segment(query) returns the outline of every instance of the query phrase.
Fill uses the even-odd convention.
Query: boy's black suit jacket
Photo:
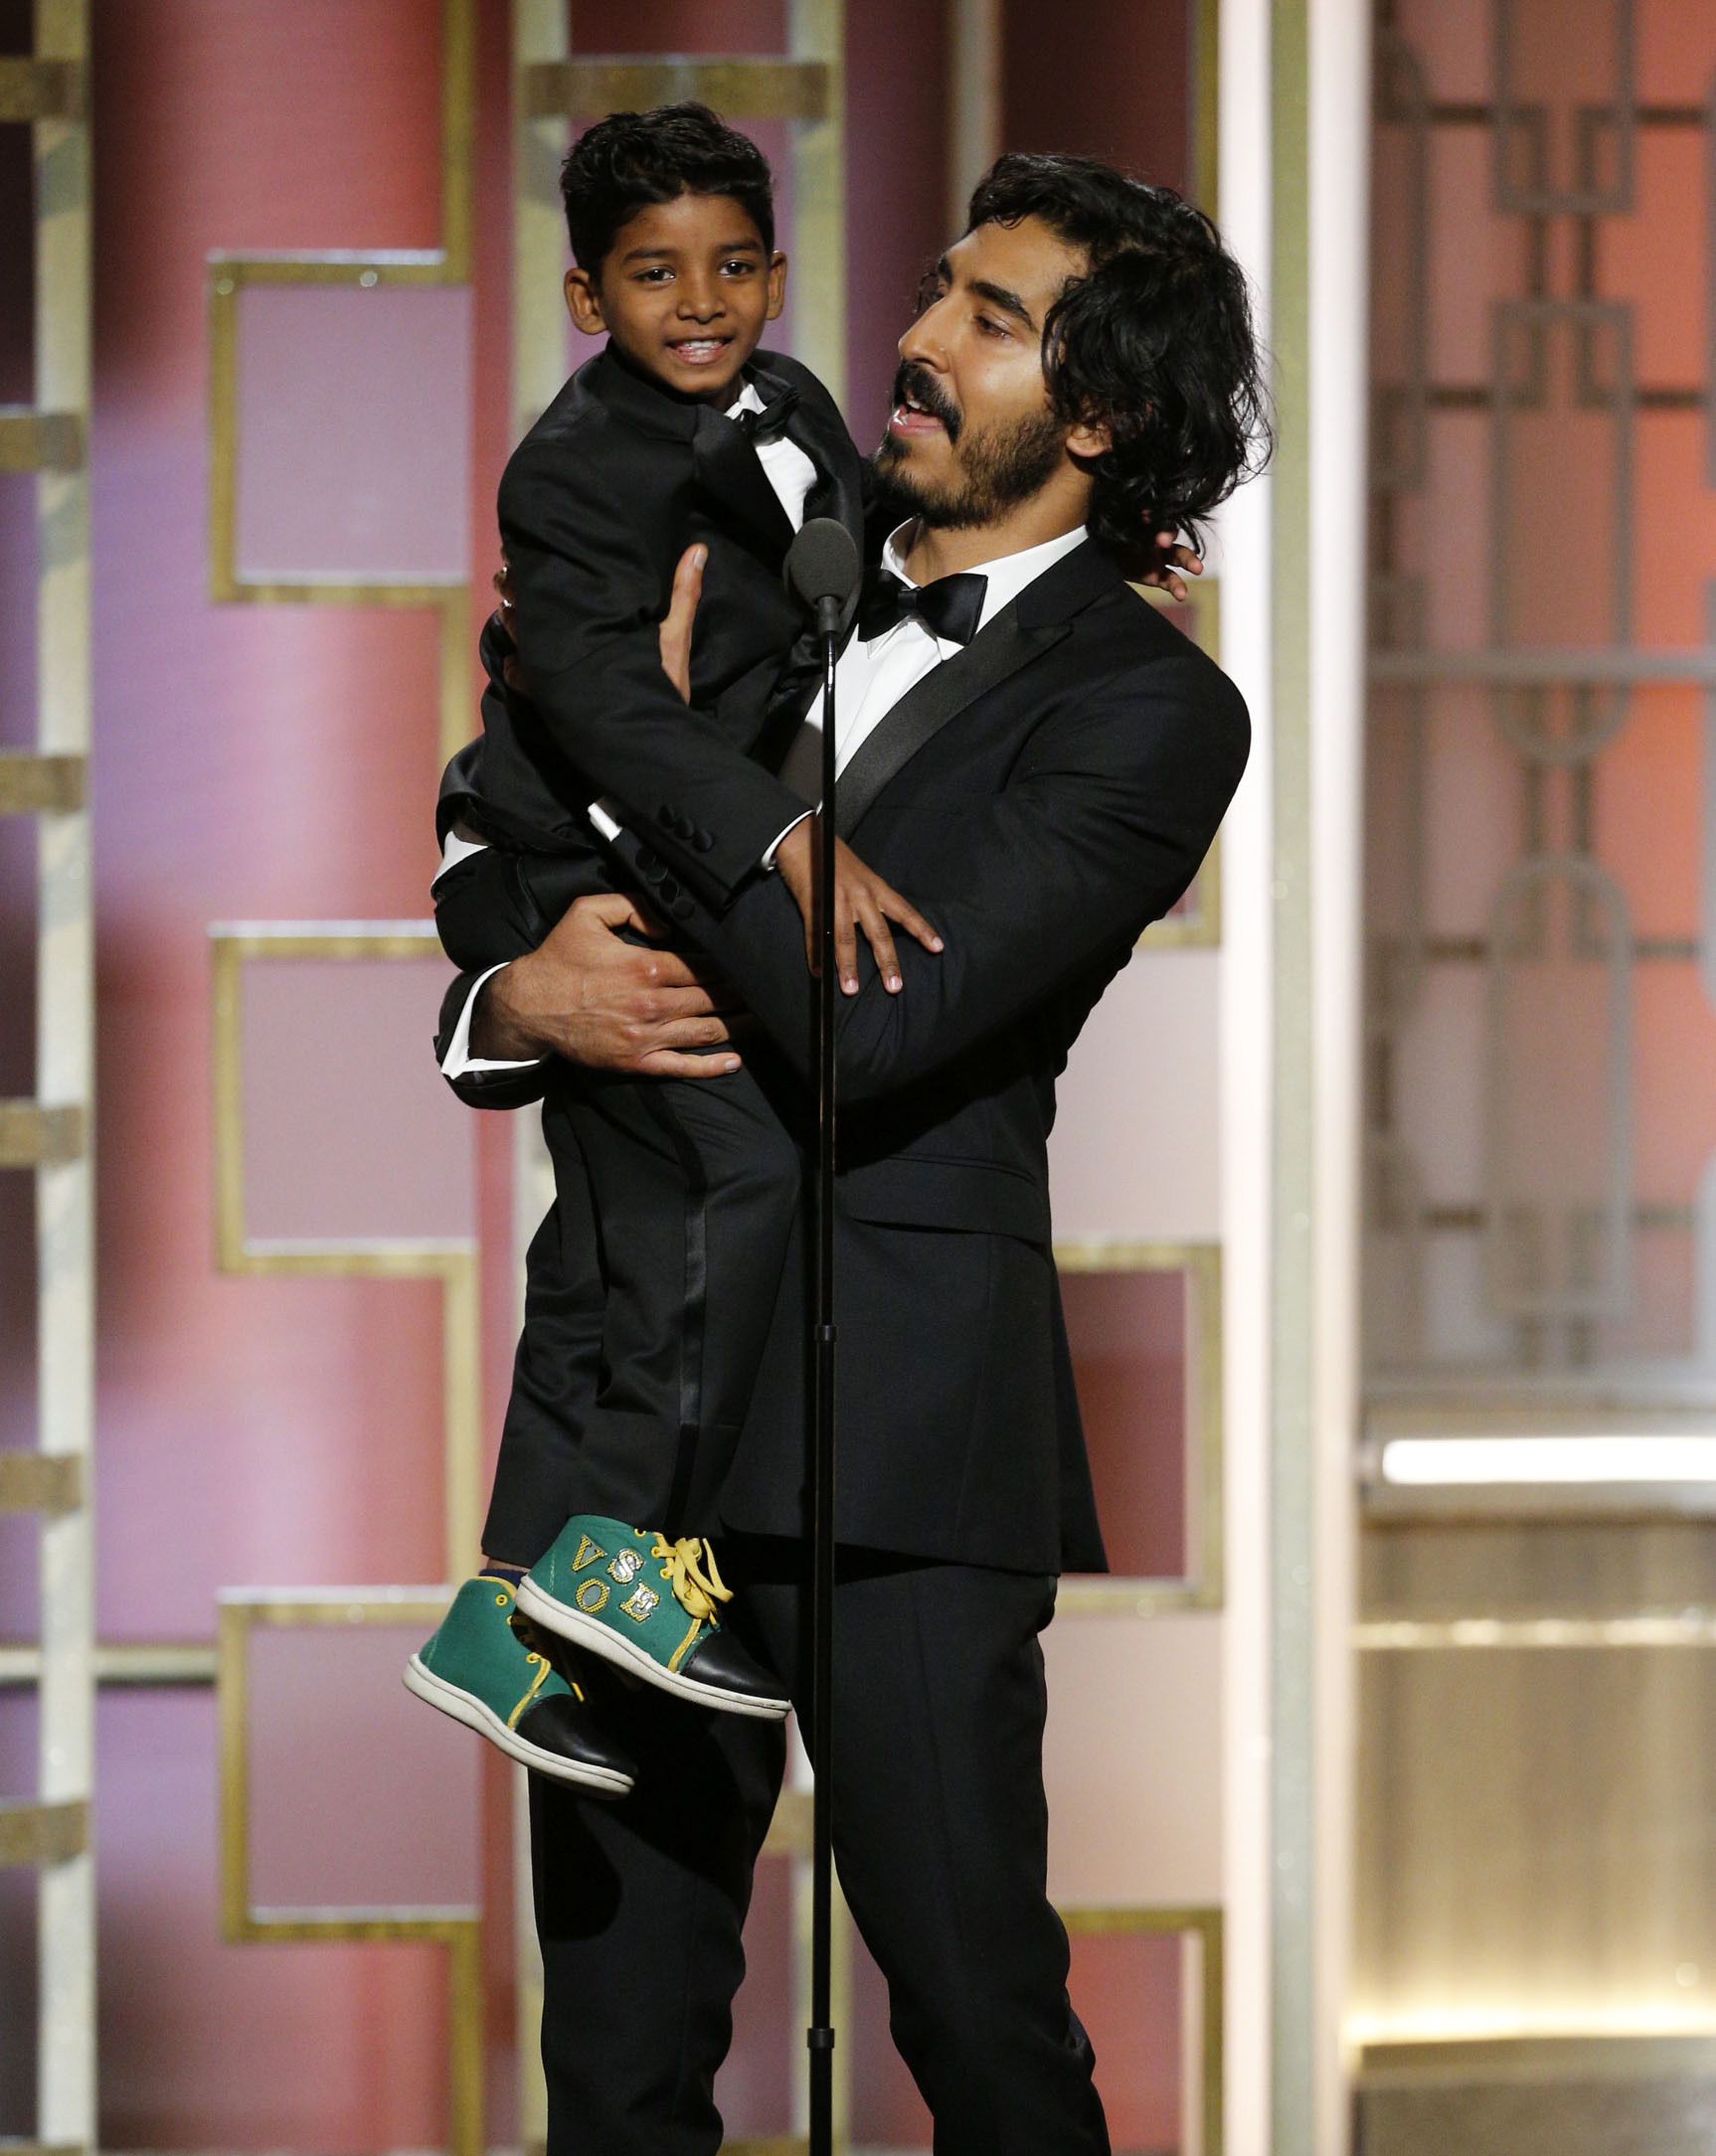
[[[605,796],[630,827],[650,829],[699,895],[722,907],[803,804],[773,776],[782,749],[764,731],[772,700],[803,628],[803,612],[784,590],[780,568],[794,533],[746,433],[734,418],[666,392],[608,348],[574,375],[510,458],[498,492],[501,539],[510,564],[517,650],[531,698],[508,696],[491,663],[482,736],[454,757],[441,783],[440,830],[463,817],[490,835],[538,851],[590,856],[589,800]],[[757,352],[749,370],[765,406],[793,393],[782,432],[809,454],[820,475],[804,514],[839,518],[862,544],[863,465],[832,400],[809,370],[784,355]],[[697,540],[709,549],[692,649],[692,710],[688,712],[661,671],[656,635],[682,551]],[[815,658],[806,641],[797,660],[809,672]]]
[[[1104,1567],[1052,1256],[1046,1143],[1055,1112],[1055,1081],[1086,1017],[1146,926],[1183,894],[1210,844],[1247,761],[1250,723],[1240,694],[1218,668],[1132,590],[1106,553],[1086,542],[1033,582],[967,646],[905,696],[854,756],[839,784],[839,826],[868,862],[920,906],[946,941],[938,957],[900,938],[904,992],[887,995],[860,941],[861,993],[840,1000],[839,1537],[849,1543],[1033,1573]],[[800,1532],[806,1365],[802,1265],[789,1265],[753,1408],[720,1510],[728,1526],[767,1534]],[[814,1006],[799,916],[779,878],[755,876],[723,913],[694,903],[686,932],[713,954],[807,1083]],[[515,1105],[541,1091],[548,1067],[460,1079],[455,1089],[474,1104]],[[443,1008],[443,1042],[472,982],[455,980]],[[652,836],[639,870],[659,893],[663,869]]]

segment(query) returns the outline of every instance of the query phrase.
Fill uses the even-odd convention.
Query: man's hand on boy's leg
[[[714,1078],[739,1069],[737,1053],[693,1053],[697,1048],[719,1050],[731,1040],[728,1021],[739,1007],[709,967],[673,951],[626,941],[619,932],[624,926],[651,937],[662,932],[629,899],[616,894],[596,894],[576,901],[537,949],[495,973],[480,991],[471,1031],[471,1052],[484,1059],[525,1060],[555,1053],[580,1066],[663,1077]]]

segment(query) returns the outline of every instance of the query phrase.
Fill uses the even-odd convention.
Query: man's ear
[[[1067,437],[1066,447],[1070,456],[1081,460],[1098,458],[1113,448],[1113,430],[1110,421],[1104,420],[1099,422],[1080,422],[1071,428]]]
[[[601,334],[607,327],[602,310],[599,287],[593,273],[577,265],[567,271],[564,281],[564,292],[569,313],[576,327],[588,336]]]

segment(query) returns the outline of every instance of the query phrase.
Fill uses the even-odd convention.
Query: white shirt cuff
[[[787,835],[801,823],[815,812],[811,809],[807,809],[788,823],[765,851],[762,857],[762,868],[772,873],[775,868],[777,851]]]
[[[474,1058],[469,1054],[469,1037],[477,997],[485,983],[504,967],[504,963],[488,969],[475,981],[467,998],[440,1066],[443,1076],[452,1080],[467,1075],[529,1070],[546,1059],[501,1060]]]

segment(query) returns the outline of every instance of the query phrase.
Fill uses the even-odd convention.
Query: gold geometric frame
[[[339,580],[253,583],[239,578],[236,560],[237,444],[237,314],[240,289],[257,284],[344,284],[364,288],[393,284],[464,284],[471,278],[475,49],[475,0],[442,0],[441,214],[443,245],[434,249],[307,250],[259,254],[213,252],[209,257],[209,588],[212,601],[269,604],[328,604],[432,609],[439,623],[438,743],[442,761],[468,739],[472,730],[468,578],[455,581],[370,582]]]
[[[355,923],[268,922],[217,923],[211,926],[214,1177],[217,1263],[224,1272],[241,1274],[437,1279],[441,1283],[446,1576],[455,1579],[474,1565],[479,1550],[481,1449],[479,1269],[476,1239],[365,1238],[279,1241],[248,1238],[245,1228],[245,1139],[242,1050],[242,968],[248,963],[278,959],[439,958],[442,954],[430,921]]]
[[[224,1589],[219,1594],[217,1704],[220,1774],[220,1886],[222,1937],[227,1941],[408,1940],[436,1942],[447,1947],[450,2156],[482,2156],[485,2142],[483,2112],[483,2008],[478,1907],[271,1909],[254,1908],[250,1890],[249,1642],[257,1627],[338,1627],[409,1624],[427,1631],[438,1624],[449,1600],[444,1587],[366,1587],[357,1588]]]
[[[1080,1905],[1057,1908],[1069,1935],[1179,1934],[1184,1940],[1196,1940],[1199,1968],[1199,2131],[1195,2139],[1200,2156],[1224,2156],[1224,2003],[1225,1991],[1223,1910],[1215,1906],[1125,1907]]]
[[[1098,1576],[1065,1576],[1058,1591],[1059,1614],[1145,1614],[1174,1609],[1218,1609],[1224,1605],[1224,1506],[1221,1247],[1217,1243],[1081,1240],[1055,1243],[1054,1257],[1059,1270],[1086,1272],[1155,1271],[1184,1273],[1189,1283],[1188,1340],[1193,1367],[1186,1414],[1190,1573],[1179,1578],[1116,1578]]]

